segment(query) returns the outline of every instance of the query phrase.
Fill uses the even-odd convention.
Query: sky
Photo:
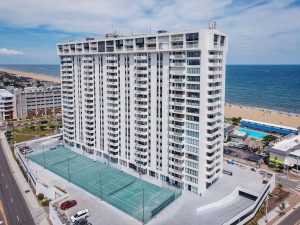
[[[207,28],[209,21],[217,21],[217,28],[229,36],[229,50],[227,60],[227,64],[300,64],[300,0],[0,0],[0,64],[58,64],[58,57],[56,53],[56,44],[70,40],[77,40],[92,37],[100,39],[107,33],[114,31],[124,35],[155,32],[161,29],[173,31]]]

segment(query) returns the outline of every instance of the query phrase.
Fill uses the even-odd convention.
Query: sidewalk
[[[8,143],[4,134],[2,133],[1,132],[0,137],[1,143],[8,162],[10,166],[12,172],[21,192],[22,193],[31,213],[36,224],[37,225],[50,225],[50,224],[48,220],[48,215],[45,210],[39,203],[26,180],[25,179],[19,167],[12,154]],[[30,190],[30,192],[26,193],[25,194],[25,190]]]
[[[268,216],[268,225],[276,225],[280,223],[282,221],[294,211],[294,209],[300,207],[300,194],[296,191],[290,189],[289,191],[293,192],[292,193],[284,202],[286,203],[286,208],[281,215],[279,207],[277,207],[268,213],[267,218]],[[259,220],[258,223],[260,225],[265,225],[265,216]]]

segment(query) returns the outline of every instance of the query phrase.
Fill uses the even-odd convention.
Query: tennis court
[[[164,208],[178,197],[180,193],[175,191],[160,187],[111,167],[96,160],[96,162],[89,158],[78,154],[64,147],[57,147],[53,149],[45,151],[29,157],[30,160],[40,165],[89,192],[94,195],[102,199],[117,208],[137,219],[137,220],[147,222]]]

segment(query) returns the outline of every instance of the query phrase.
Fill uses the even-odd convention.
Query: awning
[[[273,158],[270,157],[269,160],[270,161],[277,164],[282,165],[286,165],[284,161]]]
[[[258,130],[274,133],[282,134],[284,135],[297,134],[297,132],[296,131],[283,128],[278,128],[265,125],[259,124],[243,121],[241,121],[240,124],[242,126],[249,127],[247,128],[252,128]]]

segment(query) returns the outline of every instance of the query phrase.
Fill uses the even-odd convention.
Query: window
[[[189,161],[185,161],[185,165],[193,168],[198,168],[198,163],[193,162]]]
[[[187,73],[194,74],[200,74],[200,68],[187,68]]]
[[[187,122],[186,125],[187,128],[198,130],[199,129],[199,125],[197,124]]]
[[[198,84],[187,84],[187,89],[198,90],[200,90],[200,85]]]
[[[200,51],[193,51],[191,52],[187,52],[187,57],[200,57]]]
[[[197,41],[199,38],[199,34],[197,33],[189,33],[187,34],[186,35],[186,41]]]
[[[198,59],[188,59],[187,61],[187,65],[200,65],[200,60]]]
[[[187,175],[185,175],[185,179],[190,182],[198,184],[196,183],[198,183],[198,179],[191,177]]]
[[[200,76],[187,76],[187,81],[198,82],[200,82]]]
[[[193,147],[193,146],[186,145],[186,150],[190,152],[198,154],[199,150],[197,147]]]
[[[195,170],[189,168],[185,168],[185,172],[194,176],[198,176],[198,172]]]
[[[199,141],[194,139],[188,138],[186,138],[186,142],[193,145],[199,145]]]
[[[186,134],[187,136],[199,138],[199,132],[192,131],[188,130],[186,130]]]
[[[224,46],[225,42],[225,36],[221,36],[220,43],[221,46]]]
[[[186,119],[190,121],[194,121],[199,122],[199,117],[195,116],[192,116],[188,115],[187,114]]]

